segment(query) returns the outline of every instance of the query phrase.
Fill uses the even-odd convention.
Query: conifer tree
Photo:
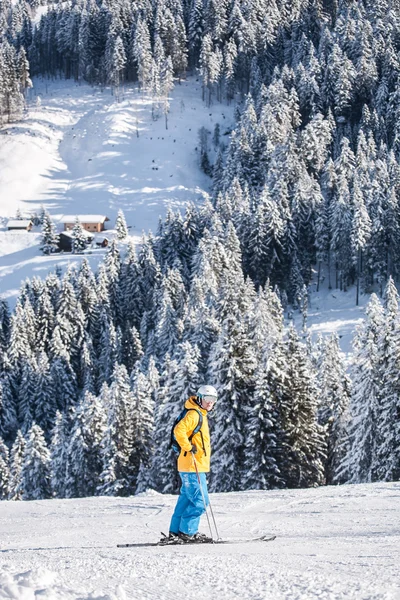
[[[42,238],[41,242],[42,246],[42,252],[45,254],[50,254],[55,252],[58,250],[59,238],[54,224],[47,210],[44,210],[42,224]]]
[[[298,336],[293,327],[291,327],[286,347],[286,371],[282,389],[279,393],[280,397],[279,402],[283,427],[285,434],[285,443],[287,450],[281,469],[282,475],[288,487],[311,487],[324,484],[324,462],[326,450],[322,427],[317,423],[317,408],[315,378],[305,351],[299,340]]]
[[[125,496],[132,492],[135,486],[135,468],[131,462],[134,442],[133,419],[132,409],[134,405],[134,401],[128,375],[124,366],[116,364],[113,374],[113,380],[109,392],[107,422],[107,426],[102,445],[103,469],[101,473],[97,493],[101,495],[118,495]]]
[[[399,309],[399,296],[392,278],[389,278],[384,295],[384,304],[385,312],[378,352],[380,356],[379,364],[380,378],[380,385],[379,402],[377,408],[376,440],[377,450],[372,462],[372,474],[374,479],[388,481],[397,481],[400,476],[400,452],[399,448],[400,432],[399,356],[399,336],[400,332]]]
[[[26,442],[20,430],[19,429],[10,453],[10,481],[9,500],[21,500],[23,496],[22,477],[22,468]]]
[[[214,433],[216,441],[213,452],[213,469],[210,490],[217,491],[239,490],[241,484],[240,477],[244,456],[244,429],[243,416],[248,402],[247,398],[253,394],[254,386],[254,374],[256,366],[255,357],[238,311],[229,310],[223,320],[221,332],[210,353],[208,379],[216,388],[219,394],[218,409],[215,418]]]
[[[117,238],[120,240],[125,239],[128,235],[128,229],[123,211],[119,209],[117,217],[115,224],[115,228],[117,233]]]
[[[173,423],[183,409],[182,403],[180,405],[172,395],[172,386],[178,371],[178,364],[175,360],[171,360],[167,353],[164,362],[161,377],[160,385],[156,393],[156,403],[157,409],[155,413],[154,431],[156,436],[154,440],[154,451],[151,468],[151,486],[158,491],[165,493],[171,493],[177,491],[179,484],[176,468],[176,458],[170,446],[170,440],[168,434],[159,439],[158,432],[163,431],[169,433],[172,429]]]
[[[151,70],[152,62],[150,38],[149,31],[146,22],[143,20],[139,19],[136,25],[135,35],[132,53],[137,66],[137,69],[139,84],[142,88],[146,89],[151,81]]]
[[[101,443],[105,436],[106,416],[104,409],[98,399],[91,392],[86,392],[84,397],[76,408],[69,440],[68,448],[66,489],[65,491],[66,497],[84,497],[94,495],[99,484],[103,465]]]
[[[324,429],[327,443],[327,454],[325,464],[325,480],[328,485],[336,482],[336,475],[343,459],[344,439],[347,424],[346,420],[351,390],[351,383],[344,367],[340,352],[338,335],[334,334],[325,342],[322,352],[317,381],[319,389],[319,422]]]
[[[383,308],[376,295],[372,294],[366,310],[366,319],[359,327],[353,341],[354,349],[354,366],[352,372],[352,379],[353,383],[350,404],[350,417],[348,433],[349,440],[347,453],[338,472],[338,477],[343,478],[352,483],[368,482],[373,481],[372,466],[376,453],[376,447],[378,438],[376,428],[381,384],[379,369],[379,358],[378,345],[382,334],[383,318]]]
[[[136,493],[144,492],[150,486],[150,470],[154,449],[153,445],[154,441],[154,403],[152,393],[152,389],[147,375],[141,372],[139,366],[132,375],[132,392],[134,404],[133,415],[134,413],[134,439],[133,460],[136,464]]]
[[[78,254],[76,253],[81,253],[85,250],[86,246],[87,239],[85,235],[83,227],[78,217],[76,217],[74,226],[72,230],[72,236],[73,240],[72,245],[72,249],[73,253]]]
[[[255,373],[255,385],[252,397],[246,406],[244,418],[245,442],[245,456],[243,468],[242,483],[244,489],[269,489],[284,486],[284,481],[280,472],[279,466],[282,461],[282,450],[281,446],[283,437],[278,406],[274,386],[274,362],[278,363],[277,356],[278,344],[271,353],[270,347],[266,344],[264,356]]]
[[[64,498],[66,495],[66,488],[68,449],[69,438],[68,431],[69,427],[68,423],[67,416],[58,411],[56,415],[55,425],[52,432],[52,438],[50,447],[51,469],[51,486],[54,496],[58,498]]]
[[[119,101],[120,85],[124,80],[124,72],[126,65],[126,60],[127,62],[124,46],[121,37],[118,35],[114,38],[110,36],[107,43],[106,52],[106,60],[107,78],[113,87],[118,101]]]
[[[54,387],[54,383],[51,376],[48,358],[43,351],[39,356],[35,380],[35,386],[33,392],[34,420],[42,429],[47,435],[53,427],[57,408],[55,400]]]
[[[8,499],[9,495],[10,485],[10,471],[8,461],[9,463],[9,455],[7,447],[0,436],[0,500],[4,500]]]
[[[50,453],[47,447],[42,429],[38,425],[33,424],[29,432],[23,457],[22,472],[22,498],[25,500],[34,500],[51,498],[51,487],[50,482],[51,478],[50,465]]]

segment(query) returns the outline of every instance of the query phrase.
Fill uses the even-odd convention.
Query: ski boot
[[[162,546],[167,545],[177,545],[185,543],[181,540],[181,539],[179,535],[172,532],[171,533],[170,531],[168,536],[163,533],[161,538],[158,543],[158,545]]]
[[[198,532],[192,535],[184,534],[186,533],[179,532],[179,538],[181,539],[182,543],[213,543],[213,539],[202,533]]]

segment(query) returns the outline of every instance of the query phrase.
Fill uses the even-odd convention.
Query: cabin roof
[[[77,215],[63,215],[60,220],[61,223],[75,223],[77,216],[81,223],[103,223],[109,219],[105,215],[89,214],[79,214]]]
[[[8,228],[12,227],[13,228],[26,228],[31,225],[32,225],[32,221],[30,220],[21,219],[18,219],[14,220],[9,220],[7,224]]]

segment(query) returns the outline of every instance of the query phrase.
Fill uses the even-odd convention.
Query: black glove
[[[193,443],[192,446],[191,452],[194,454],[198,453],[197,452],[197,448]]]

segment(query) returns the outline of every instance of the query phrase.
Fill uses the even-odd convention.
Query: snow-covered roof
[[[72,231],[63,231],[58,235],[67,237],[72,238],[74,237],[74,235]],[[94,236],[94,234],[85,230],[82,230],[82,235],[88,238],[93,238]]]
[[[9,228],[26,228],[31,225],[32,225],[32,221],[30,220],[24,220],[18,219],[16,220],[12,220],[8,221],[7,226]]]
[[[103,223],[108,219],[106,216],[102,215],[91,214],[83,215],[77,214],[79,215],[63,215],[60,220],[61,223],[74,223],[77,216],[81,223]]]

